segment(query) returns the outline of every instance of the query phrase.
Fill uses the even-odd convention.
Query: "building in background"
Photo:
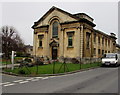
[[[95,29],[93,28],[96,26],[93,21],[95,20],[86,14],[84,13],[82,13],[72,14],[58,8],[54,7],[53,7],[36,22],[34,24],[32,27],[34,30],[34,36],[33,51],[33,55],[46,57],[46,56],[50,58],[51,59],[58,59],[62,57],[75,58],[99,58],[105,53],[111,53],[116,52],[116,35],[113,33],[109,34],[111,35],[105,34],[105,33]]]
[[[120,55],[120,45],[118,44],[116,44],[116,53],[119,53]]]
[[[28,55],[32,56],[33,54],[33,46],[29,45],[25,45],[25,53]]]

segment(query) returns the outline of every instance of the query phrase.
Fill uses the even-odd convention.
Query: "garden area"
[[[54,62],[50,64],[38,65],[33,66],[29,67],[27,66],[19,67],[15,67],[12,71],[11,68],[4,69],[5,72],[10,72],[15,74],[26,75],[33,75],[48,74],[56,74],[75,71],[77,70],[90,68],[97,67],[101,66],[101,63],[100,62],[96,62],[87,64],[80,64],[66,63],[56,62]]]
[[[12,64],[11,61],[11,59],[7,59],[9,60],[3,58],[1,59],[0,60],[0,64],[4,65],[8,64]],[[28,57],[15,57],[14,60],[14,64],[17,64],[18,61],[23,59],[24,58],[30,58]]]

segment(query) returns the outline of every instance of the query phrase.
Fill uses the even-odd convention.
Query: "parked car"
[[[33,62],[31,58],[24,58],[23,60],[19,60],[16,62],[21,64],[20,65],[19,67],[25,66],[32,67],[34,66]]]
[[[120,54],[116,53],[107,53],[103,55],[102,60],[102,66],[108,65],[112,65],[116,66],[120,65]]]

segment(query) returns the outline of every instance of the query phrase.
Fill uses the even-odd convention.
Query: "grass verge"
[[[37,74],[51,74],[55,73],[53,74],[68,72],[74,71],[78,70],[83,69],[94,67],[96,67],[100,66],[101,63],[96,62],[96,63],[87,64],[83,64],[79,65],[81,64],[66,63],[66,66],[59,62],[56,62],[54,66],[54,64],[42,65],[38,66],[38,71]],[[29,74],[34,75],[36,75],[37,67],[37,66],[33,66],[35,67],[23,67],[21,68],[17,67],[13,69],[15,70],[8,69],[4,69],[5,72],[11,72],[17,74],[22,74],[23,73],[25,75],[31,75]]]
[[[2,59],[1,61],[0,59],[0,64],[4,65],[8,64],[12,64],[11,61],[11,59],[7,60],[6,59]],[[22,60],[24,58],[31,58],[29,57],[14,57],[14,62],[16,63],[17,60]]]

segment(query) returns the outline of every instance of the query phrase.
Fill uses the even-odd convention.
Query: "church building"
[[[35,55],[41,57],[47,57],[51,59],[59,59],[60,57],[77,58],[99,58],[105,53],[111,53],[115,52],[116,44],[116,35],[113,33],[109,34],[111,35],[105,34],[105,33],[95,29],[94,28],[96,25],[93,18],[84,13],[82,13],[72,14],[61,9],[53,6],[49,11],[47,11],[37,22],[36,21],[32,27],[34,30],[33,55]]]

